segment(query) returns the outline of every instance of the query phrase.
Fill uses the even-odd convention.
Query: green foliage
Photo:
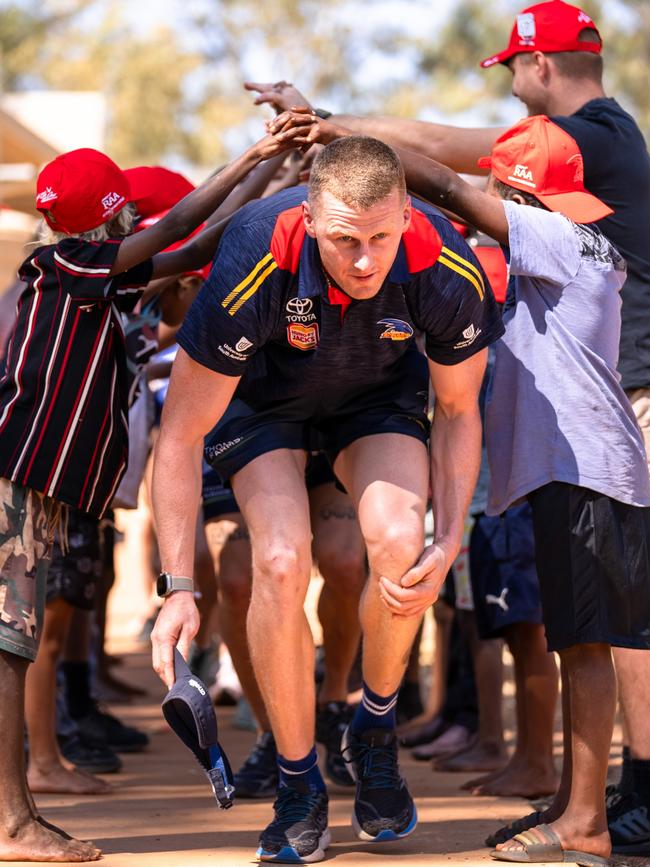
[[[438,29],[404,27],[422,9],[420,0],[402,0],[393,4],[397,13],[392,20],[377,14],[385,0],[293,0],[173,0],[174,18],[152,31],[134,31],[126,0],[0,0],[0,80],[5,90],[38,87],[101,90],[106,94],[110,112],[108,150],[123,165],[181,159],[203,166],[214,166],[259,133],[264,115],[240,89],[243,80],[262,67],[268,79],[289,78],[319,104],[363,113],[380,112],[414,118],[433,110],[453,122],[454,116],[470,110],[477,123],[499,123],[512,114],[511,78],[505,69],[479,70],[478,61],[506,44],[515,13],[525,4],[510,0],[457,0]],[[645,76],[650,63],[650,2],[646,0],[585,0],[581,5],[599,22],[604,36],[608,91],[636,115],[643,129],[650,132],[650,103]],[[397,74],[391,64],[398,58],[410,72]]]

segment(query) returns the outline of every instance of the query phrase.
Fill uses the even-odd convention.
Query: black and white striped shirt
[[[19,278],[28,285],[19,299],[16,323],[9,344],[4,375],[0,381],[0,476],[100,517],[107,510],[128,462],[128,392],[124,335],[120,313],[133,310],[141,295],[141,288],[150,281],[152,269],[151,259],[117,277],[108,277],[122,241],[90,242],[68,237],[58,244],[38,248],[20,267]]]

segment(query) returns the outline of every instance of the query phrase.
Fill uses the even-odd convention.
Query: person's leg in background
[[[194,566],[194,575],[197,591],[197,605],[200,616],[200,626],[193,642],[188,663],[192,672],[208,685],[212,682],[219,664],[218,647],[214,639],[217,626],[218,614],[216,577],[212,557],[206,537],[202,515],[198,515],[197,521]]]
[[[458,612],[460,628],[470,649],[476,681],[479,713],[476,737],[467,747],[456,753],[436,759],[434,763],[434,769],[447,772],[489,771],[502,768],[506,764],[507,757],[503,737],[502,707],[503,671],[502,655],[503,651],[503,642],[500,638],[483,640],[479,638],[474,611],[462,610]]]
[[[105,794],[112,788],[103,781],[75,767],[64,759],[60,752],[56,735],[56,671],[72,618],[73,609],[63,598],[57,598],[46,605],[41,642],[37,658],[29,670],[26,683],[26,718],[29,741],[28,784],[31,791],[37,793],[78,794]]]
[[[341,752],[341,737],[352,716],[352,710],[347,703],[349,677],[358,650],[360,638],[359,603],[367,575],[365,547],[354,509],[349,497],[328,480],[310,487],[310,473],[308,468],[307,476],[313,537],[312,550],[314,559],[324,580],[318,603],[318,613],[323,633],[324,657],[324,675],[318,694],[316,738],[327,747],[326,768],[329,779],[337,784],[349,786],[353,784]]]
[[[235,782],[238,798],[266,798],[275,796],[278,784],[277,751],[268,716],[251,661],[246,628],[252,583],[252,564],[249,534],[242,516],[237,510],[236,502],[230,491],[229,500],[218,507],[204,499],[204,510],[206,538],[214,566],[218,589],[221,636],[229,652],[245,697],[251,708],[257,724],[257,739],[250,754],[235,774]]]
[[[514,660],[517,713],[517,737],[515,750],[506,768],[488,778],[469,781],[463,788],[469,789],[476,795],[536,798],[555,794],[559,781],[553,757],[553,735],[559,680],[554,654],[548,652],[543,626],[535,623],[519,623],[505,628],[505,637]]]
[[[548,653],[542,619],[539,582],[535,565],[535,545],[531,509],[528,503],[508,509],[502,516],[478,515],[470,543],[470,563],[476,615],[481,637],[504,636],[508,642],[514,661],[516,693],[517,727],[516,749],[506,767],[482,778],[470,780],[463,787],[478,795],[526,796],[531,797],[552,794],[556,791],[558,781],[553,762],[553,731],[558,685],[558,675],[554,655]]]
[[[399,727],[400,743],[406,747],[415,747],[429,743],[441,733],[443,722],[440,714],[445,703],[449,665],[449,654],[454,613],[453,607],[441,596],[432,607],[435,629],[434,648],[429,689],[424,710],[422,714]]]

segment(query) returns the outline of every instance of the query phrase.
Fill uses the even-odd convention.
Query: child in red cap
[[[0,385],[0,532],[4,541],[0,553],[0,724],[4,735],[0,743],[0,769],[3,779],[0,796],[0,860],[79,861],[98,859],[100,852],[91,844],[79,842],[45,824],[35,812],[25,784],[23,741],[24,686],[28,663],[36,658],[45,597],[45,581],[55,525],[64,525],[67,505],[101,518],[110,503],[126,467],[128,450],[126,353],[120,312],[133,310],[149,280],[201,268],[210,261],[222,229],[217,223],[176,251],[158,253],[196,230],[255,165],[293,146],[266,136],[176,205],[163,219],[144,231],[131,235],[134,217],[129,180],[112,160],[95,150],[82,149],[61,155],[43,169],[37,181],[36,205],[47,225],[42,244],[22,264],[19,278],[27,285],[21,296]]]
[[[498,514],[526,498],[532,506],[538,572],[548,647],[561,655],[564,702],[566,802],[562,813],[546,823],[529,822],[515,837],[491,853],[494,858],[518,862],[571,861],[590,867],[609,864],[611,848],[605,809],[605,783],[616,702],[616,682],[610,647],[650,649],[650,482],[641,432],[616,370],[620,329],[620,291],[626,276],[625,260],[593,224],[613,211],[584,188],[582,155],[575,140],[545,116],[531,116],[504,133],[481,164],[492,168],[487,193],[472,186],[441,164],[410,152],[401,152],[409,188],[490,235],[506,248],[510,280],[504,311],[505,335],[496,343],[496,361],[486,413],[486,435],[491,477],[488,514]],[[349,132],[330,123],[316,120],[300,143],[327,142]],[[303,112],[290,112],[276,118],[270,127],[278,135],[304,120]],[[395,601],[409,603],[403,590]]]

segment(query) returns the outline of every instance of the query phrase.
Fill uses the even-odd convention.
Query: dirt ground
[[[208,784],[192,757],[166,727],[158,707],[164,691],[150,669],[148,656],[143,650],[129,653],[119,675],[147,688],[149,697],[130,706],[120,705],[112,708],[121,718],[145,729],[151,735],[151,747],[139,755],[123,756],[124,768],[120,774],[105,778],[115,785],[111,795],[94,797],[38,796],[37,802],[45,817],[78,837],[94,840],[104,851],[103,864],[109,867],[201,867],[206,864],[233,867],[253,864],[258,832],[271,818],[271,801],[240,801],[227,813],[217,809]],[[530,805],[519,799],[472,798],[458,790],[466,775],[433,773],[427,763],[416,763],[404,751],[401,764],[417,801],[420,823],[415,833],[408,839],[374,848],[355,839],[350,826],[351,797],[348,791],[331,787],[330,825],[334,842],[327,855],[339,867],[398,863],[404,867],[436,863],[472,865],[491,862],[482,839],[503,822],[526,813]],[[232,709],[219,710],[220,737],[235,765],[245,756],[254,735],[232,728]],[[634,859],[636,867],[650,864],[650,859]],[[632,859],[620,860],[619,864],[634,863]]]
[[[125,627],[134,614],[130,574],[120,575],[110,603],[110,650],[124,656],[124,665],[114,671],[117,676],[147,689],[147,696],[130,705],[119,705],[109,708],[124,721],[145,729],[152,739],[148,750],[138,755],[123,755],[124,768],[119,774],[105,777],[114,786],[110,795],[90,797],[37,796],[37,803],[45,818],[81,839],[91,839],[105,852],[101,863],[108,867],[197,867],[208,865],[235,867],[254,864],[258,832],[271,820],[271,801],[238,801],[230,811],[219,811],[207,781],[192,756],[167,728],[159,708],[165,689],[151,670],[148,650],[135,644]],[[467,775],[433,772],[428,763],[417,763],[403,750],[400,764],[418,804],[419,824],[414,834],[401,842],[374,846],[358,841],[349,825],[352,802],[350,790],[330,787],[330,825],[333,841],[327,858],[339,867],[397,864],[407,867],[436,863],[472,865],[492,863],[482,840],[503,823],[530,812],[530,804],[520,799],[475,798],[458,790]],[[251,748],[253,734],[235,729],[232,724],[233,710],[219,709],[220,738],[235,768]],[[509,742],[512,746],[512,685],[506,684],[506,720]],[[617,867],[650,867],[650,859],[618,859]],[[621,755],[619,740],[613,755]],[[559,753],[559,730],[556,737]]]

